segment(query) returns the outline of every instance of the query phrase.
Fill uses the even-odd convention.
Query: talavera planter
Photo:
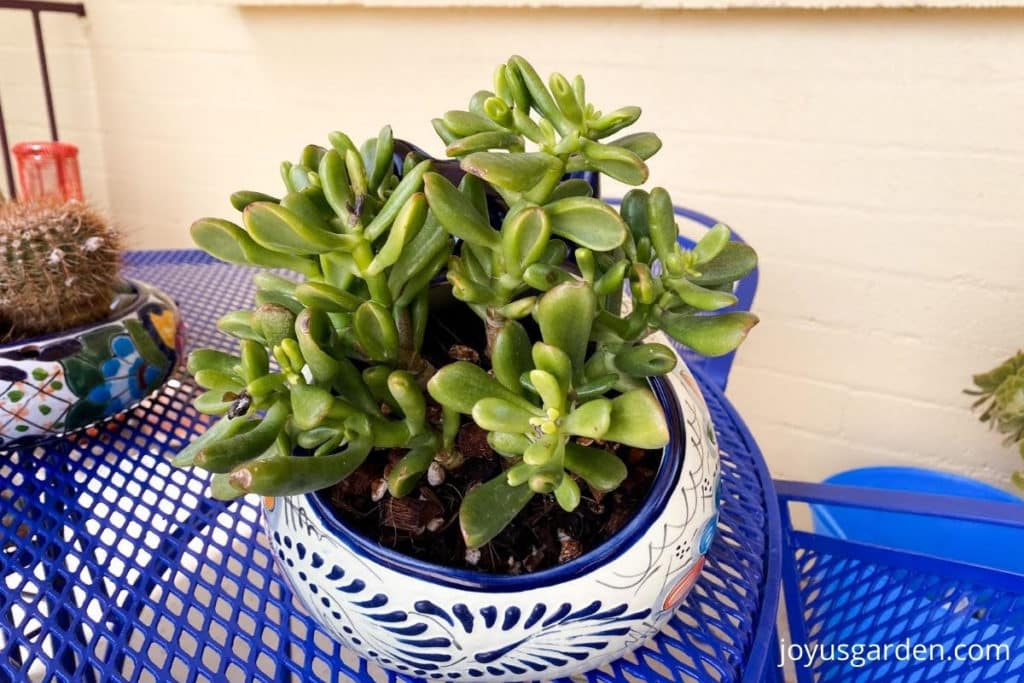
[[[0,450],[75,431],[127,410],[157,389],[165,382],[183,355],[183,329],[178,308],[166,294],[144,283],[126,280],[120,288],[107,318],[88,326],[0,346]]]
[[[692,376],[681,360],[675,372],[651,382],[670,424],[671,438],[647,500],[628,524],[598,548],[566,564],[529,575],[503,576],[453,569],[416,560],[387,549],[345,527],[317,494],[264,500],[265,521],[280,570],[310,614],[343,645],[387,669],[431,679],[506,681],[556,678],[592,669],[621,657],[657,633],[695,584],[715,532],[718,515],[720,474],[718,447],[707,407]],[[669,340],[660,334],[651,340],[669,344]]]

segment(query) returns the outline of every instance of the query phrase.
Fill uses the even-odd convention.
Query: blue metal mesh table
[[[275,572],[254,499],[227,504],[207,498],[207,480],[201,473],[172,468],[169,458],[205,428],[206,419],[189,405],[196,388],[180,369],[168,385],[135,409],[87,432],[42,446],[0,453],[0,683],[29,680],[88,681],[139,681],[406,680],[367,664],[329,639],[295,603],[288,587]],[[584,677],[590,681],[760,681],[772,667],[769,663],[780,579],[779,519],[770,478],[753,438],[716,385],[699,375],[718,430],[724,485],[720,530],[699,582],[666,629],[632,656]],[[127,275],[156,284],[179,300],[189,327],[190,344],[232,350],[232,340],[216,332],[214,321],[223,313],[251,302],[251,271],[215,262],[197,251],[131,253],[127,259]]]

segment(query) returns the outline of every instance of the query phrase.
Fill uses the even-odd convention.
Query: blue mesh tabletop
[[[198,472],[173,468],[168,459],[205,427],[207,419],[189,406],[195,387],[180,369],[167,386],[135,409],[83,434],[0,455],[0,683],[19,681],[388,681],[407,680],[369,665],[327,638],[297,604],[275,569],[260,522],[257,501],[249,498],[227,504],[207,498],[207,478]],[[588,681],[761,681],[768,665],[780,580],[779,520],[771,483],[758,448],[733,408],[712,383],[702,381],[721,444],[724,491],[720,527],[700,580],[666,630],[631,656],[585,677]],[[233,341],[217,332],[213,323],[224,311],[249,305],[252,293],[251,270],[217,263],[197,251],[135,252],[126,256],[127,275],[159,285],[179,302],[187,322],[190,346],[212,346],[233,351]]]

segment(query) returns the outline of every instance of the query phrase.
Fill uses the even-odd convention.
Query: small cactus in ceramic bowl
[[[254,307],[225,314],[219,328],[238,339],[238,353],[199,349],[189,357],[189,368],[204,392],[195,407],[221,419],[176,456],[176,464],[208,470],[214,497],[263,496],[268,534],[282,572],[310,612],[338,641],[390,669],[420,677],[498,681],[558,677],[601,665],[642,643],[665,623],[698,578],[716,528],[720,475],[716,437],[698,386],[678,356],[677,344],[711,356],[733,351],[758,319],[735,306],[734,284],[756,268],[756,254],[718,225],[690,251],[679,246],[672,202],[665,189],[633,190],[618,210],[596,196],[600,174],[636,186],[648,180],[647,160],[662,144],[653,132],[618,135],[641,115],[636,106],[603,113],[588,101],[583,80],[554,74],[546,83],[522,57],[513,57],[496,71],[493,88],[472,95],[467,110],[451,110],[432,122],[449,158],[442,161],[393,138],[389,126],[360,146],[339,131],[282,166],[284,195],[240,191],[231,198],[240,218],[202,218],[191,227],[195,242],[221,260],[258,267]]]
[[[121,249],[121,237],[100,214],[83,203],[47,201],[8,202],[0,206],[0,448],[10,448],[79,429],[126,410],[164,383],[181,355],[180,320],[177,307],[166,295],[145,284],[118,278]]]

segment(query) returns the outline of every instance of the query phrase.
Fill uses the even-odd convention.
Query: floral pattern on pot
[[[0,346],[0,448],[22,445],[77,430],[127,410],[161,386],[183,356],[184,340],[183,325],[176,305],[165,293],[135,281],[125,283],[107,318],[90,326]]]
[[[651,383],[668,416],[672,434],[648,499],[628,525],[598,548],[566,564],[534,574],[497,576],[441,567],[402,556],[348,530],[328,510],[317,494],[264,500],[265,521],[279,567],[305,608],[340,643],[390,670],[433,679],[484,679],[490,681],[556,678],[590,670],[621,657],[658,632],[696,583],[716,529],[720,499],[719,452],[707,407],[689,371],[681,362],[676,371]]]

